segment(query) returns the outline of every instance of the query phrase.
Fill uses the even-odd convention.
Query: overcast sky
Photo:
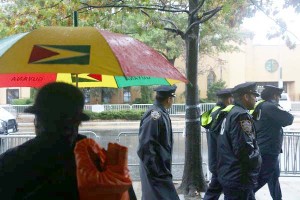
[[[260,44],[274,44],[285,43],[280,39],[276,39],[268,40],[266,37],[267,32],[273,29],[271,28],[276,26],[275,22],[270,19],[264,14],[262,12],[258,12],[254,18],[248,18],[244,20],[244,22],[243,27],[244,27],[250,30],[255,34],[254,41],[255,43]],[[291,38],[295,38],[296,42],[296,43],[300,44],[300,15],[295,13],[294,13],[292,9],[288,9],[280,12],[280,14],[288,24],[288,30],[292,33],[288,33]],[[294,35],[299,39],[297,39],[292,35]]]

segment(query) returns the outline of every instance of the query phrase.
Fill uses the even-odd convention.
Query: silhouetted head
[[[65,135],[73,141],[78,132],[78,128],[81,122],[89,120],[89,116],[83,113],[84,101],[84,97],[82,93],[79,89],[72,85],[66,83],[58,82],[54,82],[56,83],[51,83],[44,86],[38,91],[34,104],[30,107],[25,110],[25,112],[35,114],[35,125],[37,134],[50,133],[53,135],[57,134],[61,134]]]

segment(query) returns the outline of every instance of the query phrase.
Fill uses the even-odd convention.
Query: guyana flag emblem
[[[101,82],[102,80],[102,75],[100,74],[78,74],[76,78],[76,74],[71,74],[72,83],[81,82]]]
[[[28,63],[31,64],[69,64],[88,65],[90,60],[90,45],[34,45],[32,49],[30,57]]]

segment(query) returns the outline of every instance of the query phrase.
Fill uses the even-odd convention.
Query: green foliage
[[[30,88],[30,97],[31,99],[35,99],[36,95],[37,95],[38,89],[34,88]]]
[[[217,98],[216,96],[216,92],[220,90],[225,88],[226,86],[226,82],[222,80],[218,80],[217,82],[212,83],[209,87],[207,91],[207,102],[216,102]]]
[[[13,99],[11,104],[14,105],[27,105],[32,104],[34,100],[32,98],[29,98],[25,99]]]
[[[152,99],[153,91],[152,87],[142,86],[141,89],[141,99],[143,104],[149,104],[153,102],[153,97]]]
[[[90,111],[85,110],[84,113],[85,113],[90,116],[91,120],[99,119],[104,120],[115,120],[119,119],[130,120],[140,120],[144,112],[145,111],[135,110],[130,110],[112,111],[105,111],[98,113],[97,113]]]
[[[94,9],[83,8],[83,4],[78,1],[73,0],[66,2],[59,0],[39,0],[35,1],[29,0],[10,0],[16,3],[0,8],[0,18],[4,20],[0,25],[0,38],[10,35],[22,32],[27,32],[42,26],[72,26],[72,15],[74,10],[78,10],[78,26],[94,26],[113,31],[128,34],[144,42],[161,53],[169,60],[173,62],[180,56],[185,54],[185,44],[183,39],[175,33],[164,30],[164,28],[177,29],[184,32],[188,26],[188,16],[185,12],[177,13],[159,12],[156,10],[138,9],[134,9],[130,7],[118,8],[109,7]],[[241,42],[244,38],[235,27],[238,27],[242,19],[247,13],[245,6],[247,2],[243,0],[232,0],[226,1],[218,0],[216,1],[206,1],[203,9],[200,9],[199,16],[205,11],[224,4],[224,8],[217,17],[201,25],[200,52],[206,54],[212,54],[221,51],[233,51],[237,49],[235,45],[229,41]],[[131,0],[120,1],[104,0],[100,1],[96,0],[83,1],[84,2],[94,6],[117,5],[129,5],[133,6],[142,5],[150,7],[152,5],[159,5],[155,0],[145,0],[141,1]],[[188,7],[188,1],[181,1],[167,0],[162,2],[167,6],[172,7],[177,7],[178,4],[183,9]]]

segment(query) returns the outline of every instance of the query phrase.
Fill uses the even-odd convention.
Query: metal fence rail
[[[104,110],[105,111],[111,111],[130,110],[146,110],[153,104],[103,104]],[[29,107],[31,105],[0,105],[2,107],[10,112],[15,116],[20,113],[24,113],[25,108]],[[173,104],[169,111],[171,115],[184,115],[185,113],[185,104]],[[202,112],[204,112],[212,108],[215,104],[216,103],[200,103],[198,106],[200,107]],[[300,102],[292,102],[292,111],[300,111]],[[97,105],[85,105],[83,109],[91,111],[93,110],[93,106],[99,106]]]
[[[131,104],[133,105],[127,104],[105,104],[103,105],[104,111],[112,111],[131,110],[141,110],[145,111],[153,104]],[[26,108],[30,106],[31,105],[0,105],[2,107],[16,116],[21,113],[23,113]],[[173,104],[171,108],[169,109],[169,113],[172,115],[184,115],[185,113],[185,104]],[[204,104],[199,104],[199,106],[203,112],[208,110],[212,108],[215,104],[216,103],[202,103]],[[83,110],[87,110],[91,111],[93,110],[93,106],[98,106],[96,105],[85,105]]]
[[[4,135],[0,135],[0,154],[1,154],[9,149],[17,146],[22,144],[27,141],[35,137],[36,136],[35,133],[31,132],[23,132],[18,134]],[[98,142],[100,144],[102,140],[102,138],[95,133],[91,131],[81,131],[78,133],[80,133],[88,137],[89,138],[91,138]]]
[[[300,176],[300,132],[284,132],[283,148],[283,152],[280,157],[281,176]],[[138,157],[136,153],[138,142],[138,132],[121,132],[116,136],[97,136],[94,132],[90,131],[80,131],[80,133],[85,135],[89,138],[96,140],[102,147],[107,147],[108,142],[118,142],[124,146],[128,147],[128,164],[131,171],[138,171],[139,161]],[[183,133],[180,131],[175,131],[173,138],[174,139],[172,171],[174,180],[179,180],[182,178],[183,168],[185,157],[185,139]],[[19,145],[36,136],[31,132],[23,132],[22,135],[18,134],[14,135],[0,135],[0,153],[4,152],[8,149]],[[203,169],[206,179],[209,179],[210,175],[207,164],[207,145],[206,136],[205,132],[202,132],[201,143],[201,148],[203,163]],[[132,178],[134,181],[139,179],[138,173],[135,173]]]

